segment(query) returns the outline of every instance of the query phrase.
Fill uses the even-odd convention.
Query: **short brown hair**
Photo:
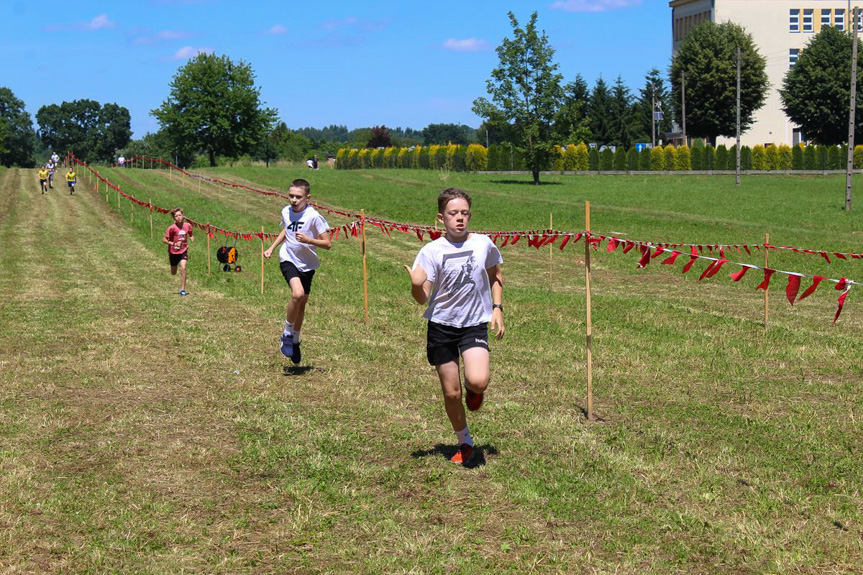
[[[178,207],[171,210],[170,213],[172,217],[175,217],[177,212],[183,212],[183,209],[180,207]]]
[[[458,188],[452,187],[444,190],[438,197],[438,213],[444,213],[446,207],[449,202],[454,199],[463,199],[467,201],[469,208],[472,202],[470,196],[465,191]]]
[[[299,178],[301,179],[294,179],[289,187],[302,189],[306,195],[310,195],[310,184],[307,180]]]

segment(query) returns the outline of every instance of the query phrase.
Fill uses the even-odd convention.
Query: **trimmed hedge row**
[[[542,168],[546,171],[734,171],[736,167],[736,153],[733,147],[704,145],[698,140],[692,147],[666,145],[642,150],[606,147],[600,150],[582,143],[558,147],[558,156],[548,165]],[[528,169],[519,150],[507,144],[486,147],[476,144],[467,145],[444,145],[418,146],[412,148],[342,149],[338,151],[336,165],[337,169],[367,169],[390,168],[436,169],[458,171],[523,171]],[[847,166],[847,146],[795,146],[780,145],[741,147],[741,169],[769,171],[804,170],[841,170]],[[854,169],[863,169],[863,145],[857,145],[854,151]]]

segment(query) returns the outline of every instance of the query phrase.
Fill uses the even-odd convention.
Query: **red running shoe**
[[[467,408],[471,411],[475,411],[479,410],[483,402],[484,398],[484,393],[475,393],[465,386],[465,401]]]
[[[474,454],[474,450],[473,446],[466,444],[461,444],[457,453],[450,459],[453,463],[462,465],[464,466],[468,464]]]

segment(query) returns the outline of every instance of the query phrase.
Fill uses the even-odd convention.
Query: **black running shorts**
[[[460,354],[463,354],[465,350],[476,347],[481,347],[489,351],[488,338],[488,323],[483,323],[478,325],[465,327],[456,327],[448,326],[429,321],[427,335],[427,357],[429,364],[436,366],[458,360]]]
[[[178,254],[173,254],[169,252],[169,261],[171,267],[175,267],[179,265],[182,260],[188,260],[188,250],[182,253]]]
[[[287,283],[290,285],[290,280],[296,276],[300,279],[305,295],[310,295],[312,280],[315,274],[315,270],[312,270],[305,272],[300,271],[292,262],[287,261],[279,262],[281,271]]]

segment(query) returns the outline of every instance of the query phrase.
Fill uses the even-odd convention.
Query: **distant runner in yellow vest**
[[[67,185],[70,190],[70,195],[75,195],[76,173],[71,166],[65,176],[67,183]]]
[[[48,180],[48,169],[46,166],[42,166],[38,172],[38,176],[40,183],[41,193],[46,195],[48,188],[47,182]]]

